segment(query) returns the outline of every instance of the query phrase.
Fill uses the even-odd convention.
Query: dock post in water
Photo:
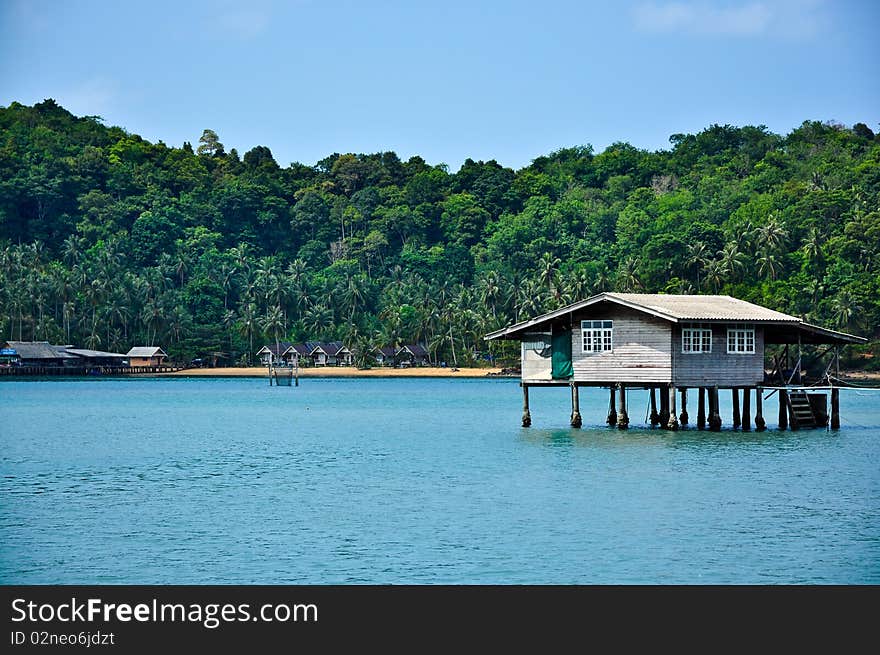
[[[750,401],[750,393],[751,391],[749,387],[743,388],[742,407],[742,431],[751,431]]]
[[[706,391],[705,387],[700,386],[698,389],[698,405],[697,426],[699,430],[704,430],[706,425],[706,405],[705,401]]]
[[[669,395],[668,391],[670,387],[668,386],[664,386],[660,388],[660,406],[659,419],[661,428],[666,429],[668,427],[670,411],[669,406]]]
[[[611,385],[610,390],[609,410],[606,421],[609,426],[615,426],[617,423],[617,416],[615,395],[616,389],[615,385]]]
[[[680,390],[681,396],[681,413],[679,419],[682,426],[687,425],[689,420],[689,416],[687,410],[687,388],[683,388]]]
[[[719,431],[722,426],[722,420],[720,415],[719,402],[719,390],[717,386],[713,386],[709,391],[710,407],[710,414],[708,420],[710,430],[715,431]]]
[[[652,428],[656,426],[660,423],[659,415],[657,411],[656,392],[656,388],[652,386],[650,389],[650,424]]]
[[[763,387],[756,387],[755,390],[756,412],[755,417],[755,426],[757,431],[764,431],[766,428],[766,422],[763,416]]]
[[[522,423],[522,427],[530,427],[531,423],[531,419],[529,407],[529,389],[527,384],[521,383],[523,391],[523,406]]]
[[[617,425],[618,429],[627,429],[629,425],[629,420],[627,411],[626,394],[625,384],[621,383],[618,385],[619,395],[618,403],[619,405],[619,410],[617,418]]]
[[[666,428],[670,430],[677,430],[679,427],[678,417],[676,415],[676,390],[675,386],[671,385],[668,388],[669,415],[667,421]]]
[[[831,409],[830,428],[834,430],[840,430],[839,400],[839,388],[833,387],[831,390]]]
[[[582,426],[582,418],[579,409],[579,391],[575,382],[570,383],[571,391],[572,411],[570,423],[572,427],[579,428]]]
[[[779,429],[784,430],[788,428],[788,392],[783,389],[778,390],[779,402],[778,425]]]
[[[732,395],[732,420],[733,418],[732,426],[734,429],[739,428],[741,424],[740,407],[740,397],[739,390],[736,386],[731,389]]]

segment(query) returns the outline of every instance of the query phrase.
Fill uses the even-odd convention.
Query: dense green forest
[[[466,161],[456,173],[415,156],[404,162],[395,153],[333,154],[314,165],[278,165],[268,146],[256,146],[243,155],[225,149],[218,134],[206,129],[194,148],[150,143],[96,117],[75,117],[50,99],[31,107],[15,103],[0,110],[0,334],[5,339],[44,340],[124,353],[131,345],[160,345],[181,362],[219,350],[242,364],[267,340],[342,340],[361,358],[375,345],[421,342],[438,359],[465,364],[519,352],[509,344],[483,342],[484,333],[605,290],[681,293],[725,293],[873,339],[871,346],[854,349],[863,365],[877,362],[880,316],[880,139],[867,127],[808,121],[784,137],[759,126],[712,125],[698,134],[672,134],[669,149],[650,153],[621,141],[596,154],[590,145],[557,150],[516,171],[492,161]]]

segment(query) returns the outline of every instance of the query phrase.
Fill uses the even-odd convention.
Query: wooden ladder
[[[790,421],[793,429],[804,428],[813,428],[818,427],[818,423],[814,414],[808,398],[806,392],[802,391],[790,391],[789,397]]]

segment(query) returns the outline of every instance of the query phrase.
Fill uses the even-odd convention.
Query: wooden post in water
[[[617,425],[618,429],[627,429],[629,425],[629,418],[628,420],[626,390],[625,385],[621,383],[618,385],[619,395],[618,401],[619,409],[617,420]]]
[[[656,392],[656,388],[652,386],[650,389],[650,423],[652,428],[658,425],[660,421],[658,412],[657,411]]]
[[[522,423],[522,427],[529,427],[531,424],[531,418],[529,408],[529,389],[527,384],[521,383],[523,391],[523,406]]]
[[[734,429],[739,428],[741,424],[740,409],[739,389],[735,387],[731,388],[732,396],[732,402],[733,422],[732,426]]]
[[[706,423],[706,406],[705,401],[706,391],[705,387],[700,386],[698,390],[698,407],[697,426],[699,430],[704,430]]]
[[[834,430],[840,430],[839,402],[839,388],[834,386],[831,390],[831,407],[830,428]]]
[[[660,406],[659,419],[661,428],[667,429],[669,421],[669,401],[668,386],[664,386],[660,388]]]
[[[713,386],[710,390],[710,415],[708,421],[710,430],[715,431],[720,431],[722,424],[722,420],[720,415],[719,402],[719,391],[717,386]]]
[[[757,431],[764,431],[766,428],[766,423],[763,414],[763,389],[760,387],[756,387],[755,390],[756,412],[755,417],[755,426]]]
[[[677,430],[679,427],[678,417],[676,415],[676,390],[675,386],[671,385],[668,388],[669,415],[667,421],[666,428],[670,430]]]
[[[572,427],[579,428],[582,426],[582,418],[579,409],[579,390],[575,382],[570,383],[571,391],[572,411],[570,423]]]
[[[617,423],[617,417],[615,393],[616,391],[615,385],[611,385],[610,390],[609,412],[606,421],[609,426],[615,426]]]
[[[742,408],[742,431],[751,431],[750,401],[750,387],[743,387]]]
[[[788,391],[781,389],[778,391],[779,399],[779,404],[778,423],[779,429],[784,430],[788,428],[788,414],[787,401]]]
[[[687,388],[681,388],[681,413],[679,418],[682,426],[687,425],[689,420],[689,416],[687,410]]]

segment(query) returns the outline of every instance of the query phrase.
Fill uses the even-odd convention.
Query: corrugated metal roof
[[[659,313],[678,320],[711,320],[800,322],[799,318],[776,311],[725,295],[685,295],[614,293],[607,293],[603,295],[610,299],[619,299],[625,304],[630,304]]]
[[[132,347],[126,355],[126,356],[144,358],[158,356],[167,356],[165,352],[159,347]]]
[[[127,356],[120,353],[116,353],[85,349],[65,348],[66,352],[70,353],[77,356],[87,358],[123,358]]]
[[[15,350],[21,359],[68,359],[76,357],[67,353],[62,346],[54,346],[45,341],[39,342],[7,341],[8,347]]]
[[[759,323],[769,327],[788,327],[796,339],[798,334],[809,335],[810,343],[854,343],[865,342],[863,338],[808,325],[798,318],[728,296],[716,295],[684,295],[613,293],[603,293],[531,319],[509,326],[486,335],[485,339],[515,339],[528,330],[544,325],[555,319],[600,303],[611,303],[641,311],[675,323],[690,321],[719,321]],[[768,339],[767,343],[787,343],[779,340],[772,341]],[[774,339],[783,338],[775,335]]]

